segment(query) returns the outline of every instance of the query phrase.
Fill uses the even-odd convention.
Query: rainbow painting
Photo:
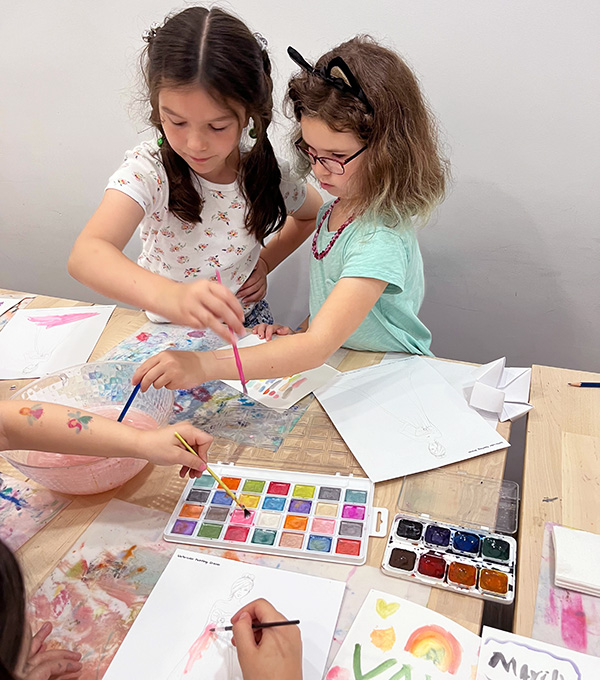
[[[275,410],[281,410],[288,409],[305,396],[329,383],[341,373],[326,363],[319,367],[284,377],[261,379],[251,379],[246,384],[249,398]],[[250,347],[268,343],[251,334],[247,336],[237,343],[239,348]],[[224,380],[225,383],[241,392],[242,386],[240,380]],[[268,342],[272,343],[277,342],[276,338]]]
[[[480,640],[478,636],[451,620],[436,612],[388,593],[371,590],[366,597],[326,675],[326,680],[360,680],[368,677],[380,680],[402,679],[419,680],[465,679],[475,677],[478,660]]]

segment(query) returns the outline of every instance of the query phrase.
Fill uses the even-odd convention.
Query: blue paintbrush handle
[[[122,422],[140,388],[141,384],[142,383],[138,383],[134,388],[130,396],[125,405],[118,418],[118,422]]]

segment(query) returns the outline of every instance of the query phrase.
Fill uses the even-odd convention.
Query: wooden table
[[[600,389],[570,387],[569,382],[600,381],[600,375],[550,367],[533,365],[530,400],[534,408],[529,414],[526,441],[521,499],[519,552],[514,632],[530,637],[533,625],[545,522],[555,522],[574,528],[600,533]]]
[[[120,488],[92,496],[72,496],[73,502],[18,551],[23,564],[28,592],[32,593],[39,587],[67,551],[112,497],[170,512],[181,494],[185,482],[179,478],[175,469],[148,465],[135,477]],[[427,606],[447,616],[479,634],[483,609],[483,600],[433,588]],[[142,326],[147,320],[143,312],[117,308],[111,318],[90,359],[95,360]],[[507,450],[502,450],[446,467],[448,471],[460,471],[475,475],[502,478]],[[387,507],[393,517],[402,479],[377,483],[375,490],[375,505]],[[384,354],[350,351],[339,366],[340,370],[349,370],[379,363]],[[387,538],[370,538],[367,564],[380,567]],[[38,296],[30,303],[29,308],[76,306],[90,303]],[[0,398],[7,398],[16,391],[11,386],[23,387],[29,380],[0,381]],[[20,474],[0,457],[0,471],[22,478]],[[510,429],[508,422],[499,426],[500,433],[508,440]],[[323,410],[315,399],[306,413]],[[0,291],[8,294],[15,291]]]

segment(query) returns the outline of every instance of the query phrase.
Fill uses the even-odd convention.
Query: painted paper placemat
[[[87,361],[115,308],[115,305],[99,305],[87,307],[74,307],[18,310],[0,334],[0,354],[2,361],[0,368],[0,379],[36,378]]]
[[[46,620],[51,620],[54,627],[48,646],[72,648],[82,653],[84,668],[81,680],[98,680],[102,677],[133,622],[178,545],[162,540],[162,533],[169,517],[168,513],[112,499],[67,553],[56,568],[31,599],[30,610],[34,630]],[[391,589],[395,595],[425,605],[429,599],[430,588],[388,578],[376,567],[343,565],[233,551],[214,550],[199,547],[185,548],[208,556],[213,554],[248,563],[316,575],[345,582],[346,590],[329,655],[328,664],[346,635],[366,595],[372,587]]]
[[[532,637],[556,645],[594,656],[600,657],[600,598],[557,587],[554,586],[554,548],[552,538],[552,523],[546,523],[545,526],[540,567]]]
[[[175,680],[242,680],[242,673],[230,631],[210,631],[214,627],[225,627],[238,609],[258,598],[268,599],[287,619],[298,619],[303,642],[303,679],[308,680],[321,680],[346,584],[335,580],[230,560],[213,555],[204,555],[179,548],[174,554],[105,674],[106,680],[119,680],[136,677]]]
[[[508,447],[508,442],[476,412],[469,407],[464,398],[421,357],[411,356],[342,374],[333,384],[317,391],[316,395],[338,431],[369,477],[375,482],[396,478],[440,467]]]
[[[326,676],[326,680],[365,680],[377,677],[381,680],[438,680],[452,678],[459,680],[469,680],[474,676],[478,661],[479,637],[458,624],[438,613],[388,593],[372,589],[367,596]]]
[[[239,444],[258,447],[276,451],[308,406],[312,397],[307,398],[286,411],[279,412],[267,407],[220,381],[211,381],[189,390],[176,390],[172,423],[187,420],[216,437],[230,439]],[[141,362],[162,351],[170,350],[191,351],[205,351],[223,347],[224,341],[210,330],[197,330],[171,324],[156,324],[149,322],[103,356],[103,360],[119,360]]]
[[[482,633],[479,661],[476,680],[561,680],[597,680],[600,676],[600,660],[596,657],[579,653],[536,640],[484,626]]]
[[[54,492],[38,486],[33,483],[21,481],[3,472],[0,476],[0,539],[9,546],[15,552],[39,531],[55,516],[72,501],[67,498]]]

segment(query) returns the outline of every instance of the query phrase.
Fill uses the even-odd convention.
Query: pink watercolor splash
[[[337,666],[333,666],[329,671],[326,676],[326,680],[350,680],[350,672],[348,669]]]
[[[562,607],[561,618],[561,634],[566,646],[570,649],[581,652],[587,652],[587,623],[582,600],[580,595],[569,590],[561,602]]]
[[[205,651],[207,650],[216,635],[211,629],[215,624],[211,622],[206,627],[201,635],[197,639],[190,648],[188,654],[188,659],[184,671],[184,675],[188,674],[192,669],[195,663],[200,660]]]
[[[28,317],[28,320],[38,326],[43,326],[48,329],[85,319],[92,317],[97,316],[98,312],[83,312],[79,313],[73,313]]]

